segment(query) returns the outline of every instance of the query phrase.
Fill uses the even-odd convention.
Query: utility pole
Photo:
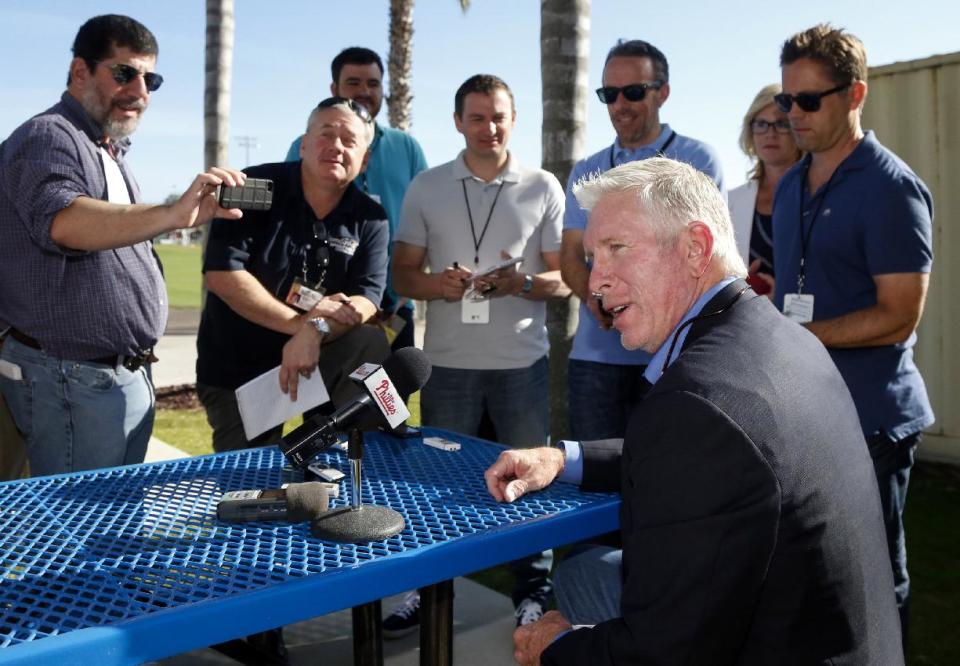
[[[258,138],[254,136],[244,135],[235,137],[239,146],[245,149],[245,159],[244,166],[250,166],[250,149],[257,149],[260,147]]]

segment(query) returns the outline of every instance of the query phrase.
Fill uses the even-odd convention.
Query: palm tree
[[[204,144],[204,165],[205,169],[215,165],[225,165],[228,159],[230,98],[230,93],[234,31],[234,0],[206,0],[206,32],[204,118],[205,139]]]
[[[212,166],[228,164],[230,93],[234,31],[234,0],[206,0],[205,86],[204,97],[204,170]],[[202,245],[206,249],[207,225],[202,226]],[[205,304],[206,288],[201,286],[201,305]]]
[[[586,135],[586,104],[588,92],[588,68],[590,13],[590,0],[541,0],[541,66],[543,117],[542,126],[542,168],[554,174],[561,183],[565,184],[574,165],[584,154]],[[567,430],[567,388],[566,369],[573,336],[577,325],[578,299],[574,296],[566,300],[555,299],[548,302],[547,326],[550,340],[551,436],[554,441],[562,438]]]
[[[390,86],[387,99],[389,122],[392,127],[405,131],[410,127],[412,115],[411,73],[413,37],[413,16],[414,0],[390,0],[389,23],[389,39],[388,70]],[[459,0],[462,11],[466,13],[471,0]]]

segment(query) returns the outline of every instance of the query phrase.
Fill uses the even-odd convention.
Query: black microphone
[[[280,489],[231,491],[223,495],[217,506],[217,515],[220,520],[233,522],[275,520],[285,520],[297,522],[315,519],[327,511],[330,497],[337,497],[339,493],[339,485],[320,482],[301,483],[289,484]]]
[[[316,415],[282,438],[279,448],[290,463],[299,468],[306,467],[317,454],[336,443],[338,435],[358,425],[360,421],[371,414],[376,416],[378,421],[392,428],[405,420],[407,412],[400,395],[408,395],[420,389],[428,381],[431,371],[430,361],[422,351],[414,347],[408,347],[399,350],[386,359],[381,367],[366,363],[350,375],[364,386],[363,394],[344,405],[331,415]]]

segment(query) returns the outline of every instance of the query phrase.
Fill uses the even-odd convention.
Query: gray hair
[[[637,203],[651,227],[661,248],[666,249],[675,247],[680,234],[691,222],[700,221],[710,229],[714,239],[713,258],[726,275],[744,276],[748,271],[737,249],[727,205],[714,182],[704,174],[688,164],[665,158],[651,158],[627,163],[603,173],[597,173],[580,180],[574,187],[574,193],[580,205],[589,213],[604,196],[620,192],[635,191]]]
[[[369,149],[373,140],[375,131],[373,122],[367,122],[356,113],[346,100],[323,108],[315,107],[308,116],[306,132],[309,132],[317,117],[323,111],[336,108],[341,110],[351,116],[355,117],[360,120],[364,130],[364,138]]]

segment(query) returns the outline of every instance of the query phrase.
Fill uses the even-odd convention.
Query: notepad
[[[250,440],[268,430],[286,421],[330,400],[325,384],[319,370],[315,370],[308,379],[300,376],[298,386],[298,398],[294,403],[289,396],[281,391],[279,381],[280,365],[238,387],[235,392],[246,438]]]

